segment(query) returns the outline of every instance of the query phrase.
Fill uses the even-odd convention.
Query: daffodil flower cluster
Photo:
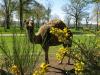
[[[66,48],[68,47],[64,48],[60,48],[56,54],[57,60],[61,61],[65,55],[69,53],[70,49],[71,48]]]
[[[81,74],[85,67],[85,65],[82,61],[86,60],[85,59],[84,56],[82,56],[80,51],[76,50],[73,50],[72,55],[73,55],[75,59],[74,60],[74,65],[75,73],[77,74]]]
[[[19,70],[17,66],[15,65],[14,65],[10,68],[10,72],[15,75],[19,75]]]
[[[61,29],[63,30],[56,28],[52,27],[50,30],[50,34],[51,33],[58,37],[59,42],[63,42],[67,40],[66,39],[71,37],[70,30],[67,28]],[[84,57],[81,56],[81,52],[79,51],[73,51],[72,54],[74,57],[79,59],[80,61],[79,61],[75,59],[74,61],[74,65],[75,73],[77,74],[82,73],[83,69],[84,71],[85,64],[81,61],[85,59],[84,58]],[[57,59],[61,61],[65,55],[66,57],[67,53],[68,55],[71,49],[69,48],[60,48],[56,54]],[[77,48],[77,47],[76,46],[76,48]]]
[[[84,71],[85,64],[81,61],[75,61],[74,64],[75,73],[77,74],[82,73],[83,69]]]
[[[52,27],[50,30],[50,34],[51,33],[58,37],[59,42],[64,42],[69,36],[70,38],[70,33],[69,35],[70,30],[68,28],[64,28],[62,31],[61,29]]]
[[[42,63],[39,68],[37,72],[37,70],[32,74],[35,75],[44,75],[47,71],[47,67],[50,65],[48,64]]]

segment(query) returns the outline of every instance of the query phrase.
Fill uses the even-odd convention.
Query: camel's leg
[[[67,53],[65,53],[62,58],[60,62],[58,63],[61,64],[62,64],[63,61],[66,54]]]
[[[62,58],[60,62],[58,63],[61,64],[62,64],[63,61],[65,56],[66,56],[66,53],[65,53]],[[66,46],[64,43],[63,45],[64,49]]]
[[[67,47],[71,47],[72,45],[72,39],[69,39],[67,42]],[[71,65],[70,59],[71,61],[71,54],[70,56],[71,52],[72,51],[69,52],[68,63],[66,64],[70,65]]]
[[[67,39],[63,45],[65,47],[71,47],[72,45],[72,39],[68,39],[68,41]],[[70,58],[71,50],[68,58],[68,63],[66,64],[70,65],[70,61],[71,57]]]
[[[71,50],[70,52],[68,60],[68,63],[66,64],[70,65],[70,61],[71,57],[70,58]]]
[[[70,39],[68,40],[67,40],[63,43],[63,47],[66,48],[67,47],[71,47],[72,45],[72,40]],[[59,64],[62,64],[63,61],[65,56],[66,56],[66,53],[65,53],[62,58]],[[68,64],[70,64],[70,55],[68,59]]]
[[[49,47],[45,47],[44,49],[45,53],[45,63],[48,64],[49,64],[49,60],[48,53]]]

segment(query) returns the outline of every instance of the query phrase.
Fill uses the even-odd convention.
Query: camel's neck
[[[27,27],[28,35],[29,39],[31,43],[41,44],[42,42],[41,36],[39,35],[35,35],[34,30],[33,28],[29,27],[28,29]]]
[[[35,42],[34,41],[33,39],[34,35],[34,32],[33,27],[27,27],[28,36],[31,43]]]

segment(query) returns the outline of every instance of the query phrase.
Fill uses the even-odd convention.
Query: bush
[[[99,52],[100,46],[100,42],[98,42],[98,38],[95,34],[95,36],[89,36],[91,37],[87,40],[86,38],[85,42],[80,41],[82,40],[75,41],[77,40],[73,40],[73,46],[69,51],[68,48],[62,49],[60,49],[60,52],[58,52],[59,57],[62,58],[59,60],[62,60],[63,57],[67,56],[73,59],[74,61],[74,67],[73,69],[75,70],[75,74],[78,75],[99,75],[100,69],[100,50]],[[51,33],[57,35],[59,35],[58,38],[60,37],[60,39],[64,39],[68,37],[63,35],[66,35],[67,32],[63,34],[60,34],[63,33],[63,30],[54,30],[52,31],[52,28],[51,30]],[[60,41],[62,42],[66,41],[64,40]],[[55,31],[57,32],[55,33],[56,32],[52,32]],[[58,32],[60,31],[60,33]]]
[[[32,74],[36,64],[37,64],[37,62],[39,58],[40,53],[39,51],[35,51],[34,48],[35,47],[34,44],[29,43],[29,41],[27,39],[27,35],[24,37],[20,37],[16,36],[16,33],[14,32],[11,40],[10,41],[12,40],[12,46],[10,47],[9,48],[10,44],[7,44],[6,40],[3,35],[1,38],[0,49],[2,55],[1,56],[2,60],[0,60],[1,61],[4,63],[1,63],[1,68],[6,70],[11,73],[15,75],[15,74],[20,75],[27,75]]]

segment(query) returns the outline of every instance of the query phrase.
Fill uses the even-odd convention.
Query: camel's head
[[[34,24],[33,20],[25,20],[24,22],[27,29],[33,29],[34,28]]]

